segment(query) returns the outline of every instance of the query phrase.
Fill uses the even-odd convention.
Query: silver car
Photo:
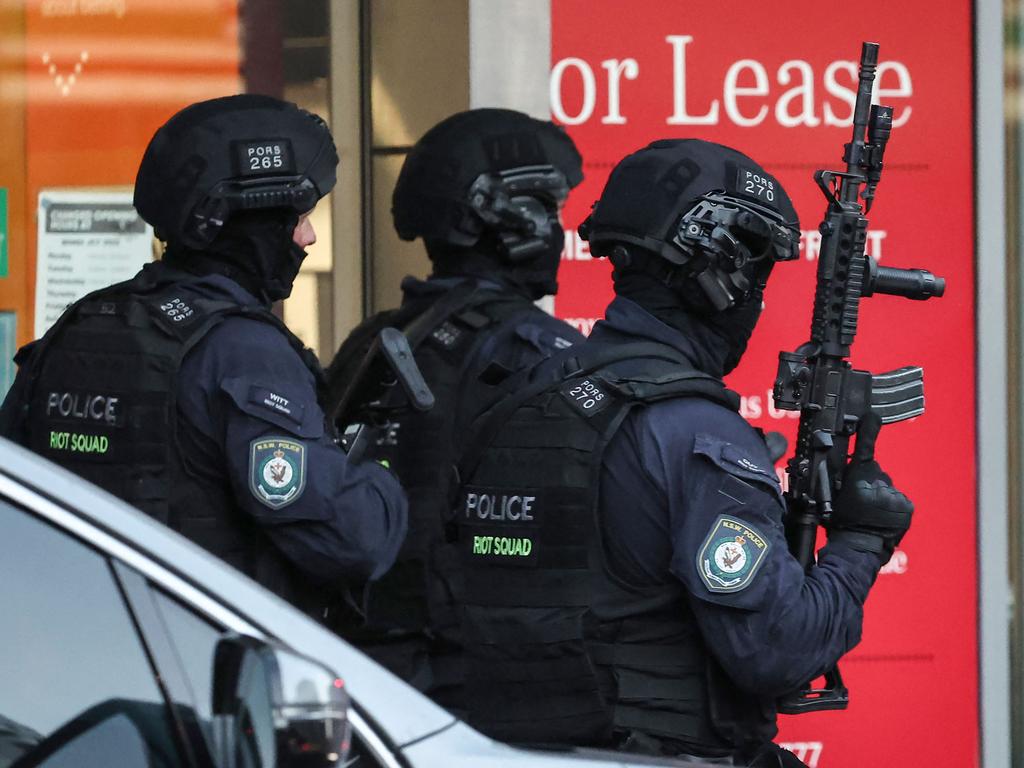
[[[679,763],[600,751],[547,752],[512,748],[479,734],[314,621],[172,531],[92,485],[9,442],[0,439],[0,768],[118,766],[145,768],[171,766],[231,768],[282,766],[406,766],[535,766],[549,768]]]

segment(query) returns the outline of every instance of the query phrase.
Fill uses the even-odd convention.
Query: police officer
[[[510,396],[482,417],[462,467],[465,485],[458,505],[458,544],[467,575],[462,611],[469,662],[469,721],[491,735],[512,741],[614,746],[631,751],[712,759],[727,765],[802,765],[793,755],[774,747],[776,699],[823,673],[860,640],[863,603],[879,570],[909,526],[912,506],[872,459],[878,419],[864,418],[829,535],[815,566],[806,572],[786,548],[783,499],[764,440],[738,413],[739,398],[721,383],[741,358],[762,309],[762,292],[775,262],[797,258],[799,235],[796,213],[782,186],[745,154],[699,139],[654,142],[618,163],[584,227],[593,254],[611,258],[616,296],[588,340],[539,372],[509,383]],[[755,175],[767,181],[753,186],[743,183]]]
[[[407,505],[397,479],[376,463],[349,463],[321,409],[323,375],[314,356],[270,310],[271,303],[288,296],[308,246],[316,240],[309,213],[335,183],[338,158],[330,132],[322,119],[286,102],[265,96],[237,95],[193,104],[177,113],[155,133],[145,153],[136,179],[135,206],[167,246],[162,261],[148,264],[131,280],[96,291],[71,306],[42,338],[18,352],[19,374],[0,414],[1,432],[130,502],[307,610],[323,613],[324,591],[348,578],[377,578],[392,564],[407,527]]]
[[[395,672],[452,709],[459,710],[459,641],[450,602],[459,585],[444,538],[455,482],[454,470],[462,429],[499,391],[491,385],[582,338],[575,330],[536,307],[533,301],[557,291],[556,277],[564,236],[558,213],[570,189],[582,181],[581,159],[568,135],[554,124],[505,109],[476,109],[452,115],[431,129],[415,144],[403,164],[393,196],[394,225],[402,240],[422,238],[433,268],[428,280],[404,279],[401,307],[372,316],[345,341],[327,372],[334,402],[344,398],[371,341],[383,326],[397,326],[407,334],[417,362],[437,401],[427,414],[410,410],[393,416],[368,454],[386,461],[402,480],[410,498],[410,532],[395,568],[358,598],[357,610],[337,617],[335,627]]]

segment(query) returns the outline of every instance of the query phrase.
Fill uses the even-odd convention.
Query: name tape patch
[[[253,385],[249,389],[249,402],[254,405],[260,406],[297,424],[301,425],[303,421],[304,408],[303,404],[267,388]]]
[[[755,529],[744,522],[727,515],[720,515],[712,526],[698,554],[696,564],[701,578],[708,590],[715,593],[726,593],[737,592],[749,586],[763,561],[770,545],[767,539]]]

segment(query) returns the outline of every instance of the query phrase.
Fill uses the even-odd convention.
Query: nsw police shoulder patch
[[[715,593],[739,592],[748,586],[765,558],[770,545],[767,539],[747,524],[728,515],[720,515],[711,528],[698,554],[696,564],[701,578],[708,590]]]
[[[273,509],[279,509],[297,500],[304,491],[306,479],[306,452],[304,443],[275,435],[253,440],[250,444],[249,485],[253,496],[263,504]]]

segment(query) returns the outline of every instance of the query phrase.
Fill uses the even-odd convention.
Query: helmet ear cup
[[[501,192],[496,188],[507,173],[533,168],[547,168],[558,172],[565,192],[560,192],[559,203],[582,178],[582,161],[572,141],[560,127],[515,111],[502,109],[475,109],[455,114],[432,128],[417,142],[405,159],[392,197],[392,212],[396,231],[403,240],[423,239],[428,242],[464,247],[474,246],[489,229],[495,236],[506,235],[506,228],[516,231],[521,227],[516,216],[505,216],[508,201],[496,199]],[[505,189],[506,198],[516,197],[517,189]]]

